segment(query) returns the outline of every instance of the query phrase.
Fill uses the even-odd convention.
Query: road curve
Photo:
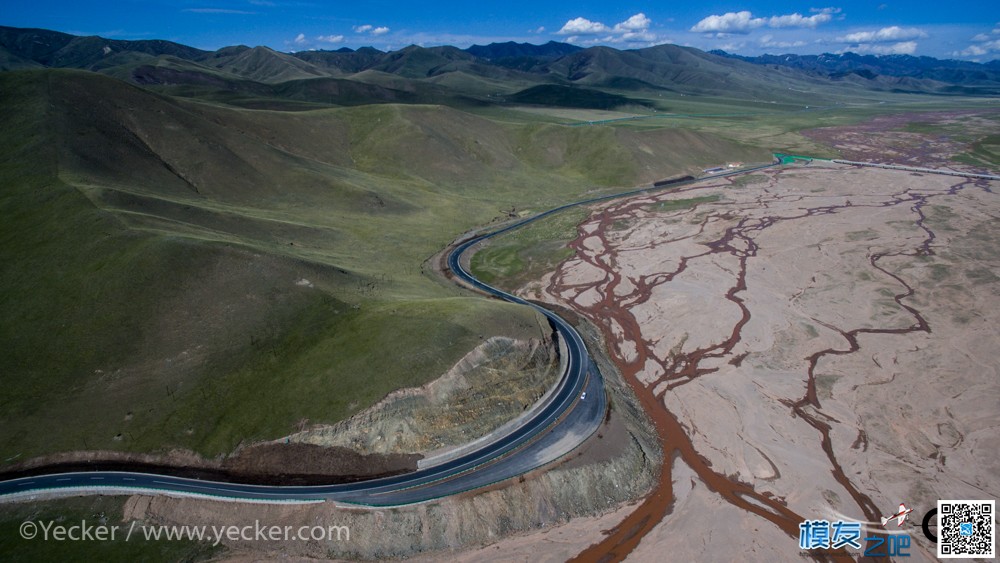
[[[549,319],[564,342],[567,355],[564,371],[552,396],[544,406],[506,434],[452,460],[402,475],[345,484],[297,486],[275,486],[222,482],[139,472],[105,471],[55,473],[0,481],[0,499],[6,496],[29,496],[62,491],[68,494],[107,494],[112,492],[201,496],[253,502],[313,502],[330,500],[343,503],[370,506],[394,506],[424,502],[486,486],[517,476],[551,462],[574,449],[597,430],[605,415],[607,400],[601,375],[591,358],[579,333],[567,322],[552,311],[480,281],[461,265],[464,253],[481,242],[572,207],[671,188],[702,180],[688,179],[662,187],[642,188],[596,197],[562,205],[491,232],[473,237],[457,245],[447,256],[448,267],[459,280],[486,294],[513,303],[531,307]],[[742,174],[776,165],[768,165],[717,174],[711,178]]]
[[[545,404],[518,426],[474,450],[449,461],[402,475],[345,484],[298,486],[271,486],[212,481],[150,473],[114,471],[57,473],[0,481],[0,497],[11,495],[23,496],[61,490],[78,494],[99,494],[117,491],[153,494],[175,494],[270,502],[334,501],[371,506],[388,506],[418,503],[489,485],[519,475],[553,461],[578,446],[599,427],[606,411],[606,399],[600,374],[592,362],[581,337],[573,327],[553,312],[481,282],[461,266],[463,254],[479,242],[546,216],[549,212],[500,230],[473,238],[458,245],[448,256],[448,264],[455,276],[475,289],[504,300],[534,308],[550,320],[564,342],[567,356],[563,373]]]

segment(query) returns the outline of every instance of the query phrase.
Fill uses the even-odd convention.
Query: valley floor
[[[877,523],[903,500],[921,516],[941,498],[995,498],[1000,492],[998,360],[1000,234],[995,227],[1000,209],[996,183],[814,163],[729,179],[710,180],[660,195],[634,198],[595,208],[571,246],[576,253],[549,276],[524,288],[521,293],[575,309],[602,327],[614,359],[656,423],[665,448],[663,472],[656,492],[608,532],[584,557],[630,552],[636,561],[670,552],[674,560],[729,560],[750,552],[776,560],[797,560],[798,524],[805,519],[852,520]],[[913,555],[931,560],[935,546],[911,529]]]

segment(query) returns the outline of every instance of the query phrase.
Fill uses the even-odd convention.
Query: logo
[[[823,520],[807,520],[799,524],[799,548],[806,550],[832,550],[845,549],[862,550],[861,555],[867,557],[910,557],[911,539],[909,535],[898,531],[884,532],[879,529],[879,524],[840,519],[835,521]],[[890,523],[895,519],[896,528],[902,527],[912,510],[902,503],[891,517],[881,517],[881,528],[888,528]],[[863,548],[861,540],[866,543]]]
[[[881,522],[883,527],[886,527],[887,523],[894,519],[897,519],[897,527],[900,527],[905,521],[907,517],[913,510],[905,506],[905,503],[900,503],[897,513],[889,517],[882,517]]]

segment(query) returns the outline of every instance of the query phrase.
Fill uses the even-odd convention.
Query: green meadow
[[[549,113],[538,105],[568,95],[563,88],[542,88],[501,104],[472,103],[458,95],[439,98],[440,89],[485,95],[506,80],[455,73],[420,82],[405,103],[364,104],[368,86],[398,83],[400,76],[367,71],[339,91],[336,108],[322,102],[322,89],[335,82],[286,82],[231,90],[162,85],[153,92],[94,72],[47,70],[0,73],[0,213],[0,299],[0,354],[4,391],[0,396],[0,466],[51,453],[78,450],[159,452],[182,447],[210,457],[228,454],[243,443],[281,438],[305,423],[334,423],[361,411],[397,388],[429,383],[489,336],[537,337],[546,325],[534,313],[459,289],[436,274],[430,258],[464,233],[516,216],[733,161],[767,162],[772,151],[831,155],[796,132],[804,128],[860,121],[880,112],[934,108],[933,103],[879,94],[838,107],[848,95],[838,91],[822,98],[828,109],[806,111],[788,95],[776,100],[681,95],[656,89],[627,95],[635,101],[625,113],[643,118],[589,125],[607,112],[565,107]],[[494,241],[471,261],[484,280],[515,284],[535,278],[565,258],[583,210],[570,210]],[[596,86],[588,105],[617,104],[624,91]],[[987,138],[971,151],[970,159],[992,154],[997,145]],[[767,90],[752,84],[758,98]]]

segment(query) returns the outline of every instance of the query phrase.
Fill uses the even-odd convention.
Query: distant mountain
[[[714,54],[755,64],[780,66],[803,70],[836,80],[856,78],[871,80],[886,77],[934,81],[975,90],[980,89],[995,90],[1000,87],[1000,59],[985,64],[967,61],[937,59],[925,56],[897,55],[862,55],[850,52],[841,54],[801,55],[790,54],[749,57],[731,54],[724,51],[710,51]]]
[[[475,57],[492,61],[519,58],[554,59],[582,50],[582,48],[574,45],[552,41],[542,45],[537,45],[526,43],[518,43],[512,41],[501,43],[493,43],[483,46],[476,44],[464,50]]]
[[[352,74],[364,71],[378,62],[387,53],[370,47],[363,47],[356,50],[345,48],[332,51],[321,50],[315,51],[303,51],[294,53],[295,57],[337,74]]]
[[[256,81],[266,83],[276,83],[292,80],[329,76],[328,72],[306,61],[289,54],[277,52],[267,47],[258,47],[250,48],[242,46],[221,49],[213,53],[208,54],[199,61],[204,65]]]
[[[285,53],[265,47],[232,46],[209,52],[166,41],[125,41],[75,36],[54,31],[0,27],[0,70],[39,68],[73,68],[94,71],[173,95],[196,97],[247,107],[301,108],[372,103],[433,103],[456,106],[517,103],[605,109],[629,105],[646,105],[667,93],[688,95],[737,97],[781,103],[811,103],[866,91],[993,95],[1000,94],[1000,61],[986,64],[908,56],[834,55],[805,56],[793,55],[746,57],[671,45],[625,50],[602,46],[587,48],[551,41],[543,45],[509,42],[460,49],[451,46],[423,47],[413,45],[387,53],[370,47]]]
[[[473,56],[455,47],[445,46],[425,48],[412,45],[399,50],[386,53],[379,60],[368,68],[415,79],[424,78],[460,69],[475,60]]]
[[[6,57],[21,62],[15,68],[36,66],[98,70],[140,58],[151,58],[163,55],[169,55],[183,59],[196,60],[206,55],[206,51],[163,40],[148,40],[132,41],[107,39],[95,36],[82,37],[49,30],[16,28],[0,26],[0,50]]]

